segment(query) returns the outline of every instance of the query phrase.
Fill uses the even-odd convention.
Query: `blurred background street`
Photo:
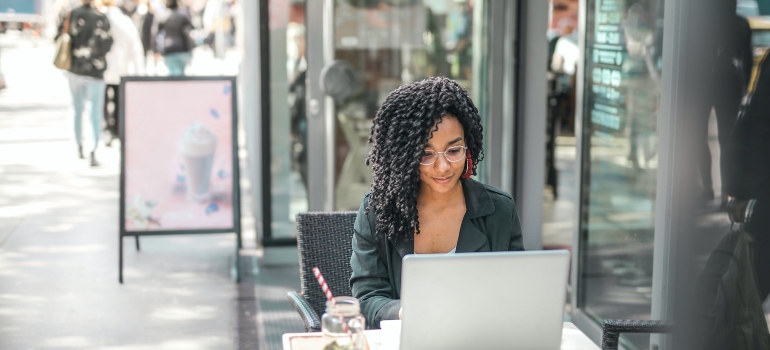
[[[0,0],[0,349],[282,349],[281,334],[306,330],[300,317],[286,298],[287,291],[300,291],[299,252],[320,248],[304,246],[296,222],[297,213],[357,210],[373,179],[366,161],[373,122],[387,95],[402,85],[437,75],[457,81],[468,92],[482,117],[484,160],[473,179],[510,193],[516,204],[526,250],[568,249],[573,256],[564,316],[599,345],[605,319],[688,321],[690,310],[680,308],[704,292],[717,294],[717,285],[699,286],[711,258],[723,253],[715,247],[734,234],[761,236],[770,226],[770,167],[766,97],[770,88],[770,0],[364,0],[99,0],[86,15],[71,22],[84,37],[67,52],[79,61],[69,75],[53,66],[58,26],[82,0]],[[153,214],[157,197],[126,209],[133,215],[120,223],[121,148],[139,162],[125,168],[145,172],[135,183],[157,185],[160,190],[141,190],[128,197],[162,193],[198,211],[169,206]],[[137,123],[124,145],[115,135],[115,96],[121,77],[162,77],[137,83],[143,94],[125,105],[145,108],[124,119]],[[223,122],[199,152],[182,153],[183,128],[163,128],[170,120],[186,127],[216,120],[231,123],[236,110],[238,145],[226,147],[234,132]],[[770,239],[762,240],[753,265],[766,318],[770,319],[770,253]],[[94,160],[80,159],[74,136],[74,100],[85,104],[82,146],[91,147],[92,123],[100,130]],[[118,283],[119,228],[130,224],[140,234],[155,224],[162,235],[141,238],[141,251],[130,236],[123,240],[124,284]],[[673,348],[670,338],[630,333],[619,338],[623,349]],[[206,80],[230,84],[209,94],[185,89]],[[736,214],[761,219],[744,232],[737,230]],[[104,119],[91,118],[89,105],[105,103]],[[235,236],[238,208],[244,247],[237,253]],[[194,226],[217,215],[228,217],[221,226]],[[707,300],[692,310],[732,307]],[[102,13],[110,20],[109,38],[99,27]],[[161,215],[174,216],[182,225],[169,229]],[[195,229],[229,233],[181,235]],[[241,283],[235,283],[236,261],[240,261]],[[204,105],[214,94],[221,105]],[[353,294],[341,287],[334,295]]]
[[[141,240],[141,253],[134,250],[133,239],[125,239],[125,285],[117,284],[120,144],[99,148],[101,167],[91,168],[86,160],[78,159],[72,133],[69,93],[65,75],[51,64],[53,45],[50,41],[30,39],[14,31],[0,36],[1,68],[8,87],[0,91],[0,243],[0,349],[87,348],[122,349],[227,349],[239,342],[238,331],[256,333],[256,323],[245,324],[238,316],[239,309],[254,316],[254,284],[243,283],[241,290],[231,277],[231,266],[235,248],[235,235],[174,236],[146,237]],[[202,55],[190,69],[218,69]],[[243,241],[253,248],[255,239],[248,228]],[[245,209],[243,224],[254,226]]]

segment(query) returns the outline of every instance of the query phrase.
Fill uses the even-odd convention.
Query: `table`
[[[597,350],[600,348],[595,344],[581,331],[576,326],[570,322],[565,322],[562,333],[562,339],[561,350]],[[283,350],[318,350],[323,348],[322,335],[319,331],[314,333],[287,333],[283,335]],[[387,334],[382,330],[367,330],[365,332],[370,350],[390,350],[390,348],[382,346],[383,338]]]

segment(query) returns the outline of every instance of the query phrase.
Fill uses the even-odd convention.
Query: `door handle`
[[[314,98],[309,100],[308,105],[308,109],[311,115],[316,116],[318,116],[320,112],[320,104],[318,100]]]
[[[355,72],[352,66],[346,62],[341,60],[337,60],[323,67],[320,74],[319,81],[320,88],[323,93],[333,98],[337,101],[341,101],[352,95],[357,87],[358,80]]]

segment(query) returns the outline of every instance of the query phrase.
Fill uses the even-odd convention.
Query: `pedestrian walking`
[[[140,35],[144,51],[145,59],[145,66],[147,63],[147,54],[154,51],[155,41],[154,39],[157,28],[154,11],[151,3],[147,3],[145,4],[141,4],[137,10],[137,13],[140,17],[137,25],[140,29]]]
[[[93,167],[99,165],[95,155],[101,131],[101,121],[103,117],[103,109],[105,88],[104,73],[107,67],[106,56],[114,43],[110,32],[110,23],[107,17],[95,9],[95,0],[81,0],[82,5],[70,11],[59,27],[59,35],[66,28],[71,38],[71,65],[67,73],[73,103],[75,137],[78,147],[79,158],[84,158],[82,141],[82,116],[87,101],[90,103],[90,120],[93,135],[92,139],[93,143],[90,152],[90,163]],[[70,24],[65,26],[65,20]]]
[[[106,56],[107,68],[103,75],[106,84],[104,110],[105,129],[110,133],[110,139],[105,143],[108,147],[113,140],[118,138],[119,85],[122,76],[145,75],[144,62],[144,52],[138,29],[132,19],[126,15],[117,5],[117,0],[102,0],[103,10],[111,24],[111,32],[114,43],[111,49]]]
[[[177,0],[167,0],[166,5],[167,9],[162,16],[158,24],[158,30],[156,40],[156,52],[162,55],[171,76],[181,76],[185,74],[185,69],[189,62],[192,56],[191,52],[195,45],[190,33],[193,28],[190,18],[185,13],[181,11]]]

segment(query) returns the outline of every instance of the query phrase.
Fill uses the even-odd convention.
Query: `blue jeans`
[[[191,52],[178,52],[164,55],[164,60],[167,67],[169,71],[169,76],[183,76],[185,73],[185,69],[189,62],[191,58]]]
[[[91,127],[93,134],[93,145],[91,151],[95,151],[98,145],[99,138],[101,131],[101,122],[103,118],[103,111],[104,97],[106,85],[104,80],[82,75],[72,73],[68,73],[68,78],[72,99],[74,115],[74,125],[75,139],[78,145],[82,147],[82,117],[85,107],[85,102],[90,102],[90,117]]]

